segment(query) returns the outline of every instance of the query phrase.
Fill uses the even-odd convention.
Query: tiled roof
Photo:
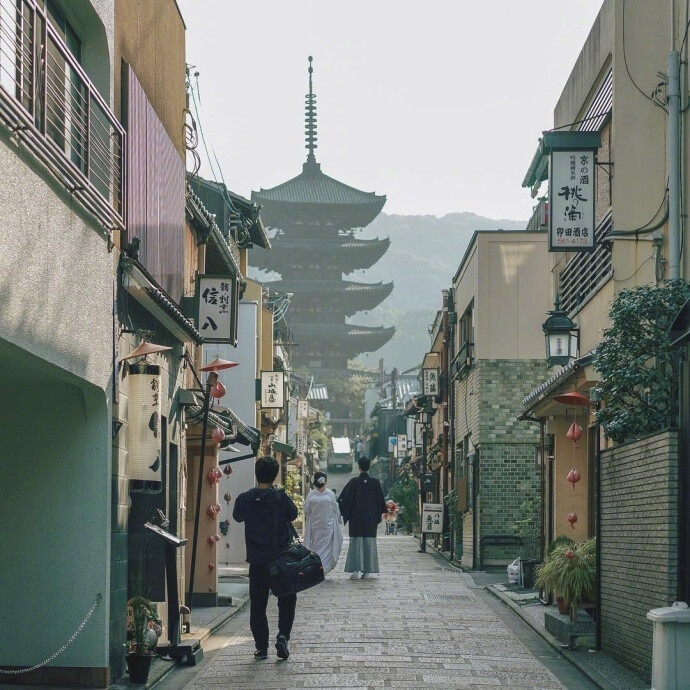
[[[302,324],[293,323],[291,326],[295,334],[303,337],[318,338],[322,336],[330,337],[357,338],[367,339],[372,337],[388,339],[395,333],[395,327],[372,327],[343,324],[301,323]]]
[[[291,292],[297,294],[312,293],[316,296],[327,294],[368,293],[383,292],[389,295],[393,288],[393,283],[385,283],[380,282],[371,284],[339,280],[286,279],[278,281],[268,281],[263,284],[273,291],[284,293]]]
[[[198,344],[203,341],[203,337],[192,322],[185,316],[179,308],[163,291],[153,287],[147,287],[146,291],[152,301],[165,311],[186,334],[190,336],[191,340]]]
[[[372,205],[378,207],[377,213],[382,209],[386,199],[385,195],[378,196],[374,193],[365,192],[340,182],[321,172],[320,165],[316,163],[305,163],[301,174],[284,183],[271,188],[252,193],[252,200],[259,203],[272,202],[281,202],[307,204],[346,205]]]

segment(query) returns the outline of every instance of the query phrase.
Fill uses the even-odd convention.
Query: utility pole
[[[391,373],[392,393],[392,412],[393,434],[397,439],[397,388],[397,380],[398,370],[394,367]],[[389,474],[390,484],[389,493],[393,486],[395,474],[395,457],[398,451],[396,442],[390,458],[390,476]]]
[[[667,68],[668,84],[667,93],[668,113],[667,160],[669,184],[668,198],[669,228],[668,244],[669,250],[669,279],[674,280],[680,278],[680,242],[681,224],[680,211],[681,143],[680,129],[681,111],[680,66],[680,54],[672,49],[668,56]]]

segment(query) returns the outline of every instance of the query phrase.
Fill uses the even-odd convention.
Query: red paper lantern
[[[225,432],[220,427],[216,427],[212,432],[212,436],[213,440],[217,443],[221,443],[225,438]]]
[[[215,518],[217,514],[215,510],[215,506],[213,505],[209,505],[206,510],[207,516],[212,519],[216,519]]]
[[[207,543],[208,543],[211,548],[216,542],[214,538],[214,536],[209,536],[207,539]]]
[[[570,524],[571,524],[571,527],[574,531],[575,527],[575,523],[579,520],[577,514],[573,511],[572,511],[568,514],[567,519]]]
[[[209,395],[213,398],[218,399],[222,398],[227,392],[226,388],[219,379],[212,388]]]
[[[228,503],[230,503],[232,499],[232,496],[230,492],[228,492],[224,494],[224,500]]]
[[[214,510],[216,514],[220,514],[221,510],[221,507],[219,503],[216,503],[213,507]]]
[[[568,549],[564,554],[567,559],[570,560],[574,557],[574,553],[572,549]]]
[[[570,427],[566,435],[567,438],[573,440],[573,447],[576,448],[578,447],[577,441],[582,437],[582,428],[575,422],[573,422]]]
[[[567,476],[567,481],[572,484],[573,492],[575,489],[575,484],[580,481],[581,477],[579,471],[575,468],[570,470]]]
[[[208,568],[210,572],[214,571],[216,566],[215,565],[214,563],[209,562],[208,564]]]
[[[218,481],[219,478],[217,477],[215,471],[215,467],[214,469],[210,469],[207,474],[207,480],[211,486],[215,485]]]
[[[225,465],[223,469],[223,473],[227,476],[231,475],[233,471],[232,466],[228,464],[226,465]]]

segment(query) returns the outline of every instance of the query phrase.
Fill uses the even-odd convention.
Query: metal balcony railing
[[[45,10],[34,0],[0,0],[0,118],[20,141],[25,144],[107,229],[124,228],[124,167],[125,131],[46,16]]]

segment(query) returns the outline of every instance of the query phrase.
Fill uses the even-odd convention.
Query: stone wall
[[[651,608],[669,606],[676,598],[677,576],[677,483],[678,439],[676,431],[667,431],[604,451],[601,456],[601,593],[602,648],[648,680],[651,675],[652,645],[652,624],[645,617]]]

